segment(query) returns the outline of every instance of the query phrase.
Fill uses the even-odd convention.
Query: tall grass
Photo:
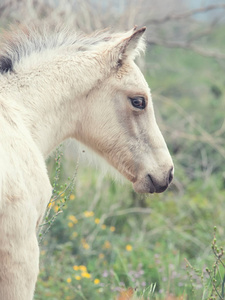
[[[115,183],[111,178],[101,177],[95,169],[81,165],[78,169],[78,175],[76,179],[74,188],[67,198],[67,194],[59,189],[65,187],[58,183],[59,191],[56,201],[52,202],[51,207],[50,220],[55,214],[54,224],[44,237],[42,241],[41,262],[41,271],[34,299],[124,299],[126,291],[133,291],[127,299],[221,299],[215,292],[215,281],[220,273],[220,280],[218,289],[222,295],[223,278],[224,270],[217,258],[218,271],[212,279],[207,270],[211,270],[215,264],[215,242],[213,250],[211,245],[215,238],[213,229],[216,224],[219,244],[224,245],[224,229],[223,225],[225,212],[224,191],[214,189],[213,194],[208,197],[201,188],[197,191],[194,182],[185,195],[179,195],[174,187],[162,195],[156,195],[152,197],[140,196],[134,194],[130,186]],[[61,167],[59,182],[68,181],[68,170]],[[70,164],[71,178],[76,166],[76,162]],[[94,210],[90,210],[93,204],[95,200]],[[206,182],[205,191],[209,188]]]

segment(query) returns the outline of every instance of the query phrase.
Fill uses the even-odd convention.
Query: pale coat
[[[134,62],[134,58],[144,47],[142,36],[145,30],[135,28],[129,32],[112,34],[106,31],[95,33],[89,36],[73,33],[68,30],[58,28],[53,31],[45,26],[41,29],[28,25],[3,35],[0,53],[0,198],[0,300],[32,300],[38,273],[39,251],[36,235],[36,231],[43,217],[52,192],[44,160],[56,146],[67,138],[74,138],[90,148],[105,159],[112,166],[133,183],[134,189],[138,192],[163,192],[173,178],[173,163],[164,140],[156,123],[149,88],[142,74]],[[134,107],[131,99],[138,97],[145,99],[146,107],[141,109]]]

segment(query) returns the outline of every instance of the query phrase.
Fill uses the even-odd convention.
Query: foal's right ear
[[[110,62],[112,67],[121,66],[125,60],[129,58],[133,60],[138,56],[140,52],[145,50],[145,43],[143,37],[144,32],[146,31],[146,27],[143,27],[139,29],[138,30],[136,25],[132,30],[122,35],[119,41],[117,40],[115,44],[111,46],[109,51],[110,57]]]

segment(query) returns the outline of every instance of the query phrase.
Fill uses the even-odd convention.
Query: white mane
[[[16,64],[17,64],[25,58],[27,58],[32,54],[42,54],[49,50],[62,50],[67,47],[72,46],[73,52],[86,51],[94,51],[107,42],[109,43],[121,38],[121,36],[125,36],[125,33],[111,33],[109,30],[97,31],[89,35],[87,35],[81,32],[76,32],[72,29],[64,26],[50,26],[49,24],[45,24],[37,26],[32,24],[28,25],[19,26],[18,28],[12,27],[10,32],[4,32],[1,37],[0,42],[0,73],[13,72]],[[133,57],[136,57],[140,51],[144,51],[145,47],[144,40],[141,38],[138,46],[133,53]]]

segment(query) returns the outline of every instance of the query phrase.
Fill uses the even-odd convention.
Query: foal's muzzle
[[[147,175],[149,179],[150,183],[150,188],[149,192],[152,193],[160,193],[164,192],[172,181],[173,180],[174,170],[172,166],[168,173],[164,181],[163,179],[163,182],[160,182],[153,177],[153,176],[149,174]]]
[[[173,171],[173,166],[172,166],[167,169],[170,171],[162,170],[158,170],[157,172],[153,173],[145,173],[143,177],[140,176],[133,184],[134,190],[138,193],[161,193],[167,189],[173,178],[174,170]]]

